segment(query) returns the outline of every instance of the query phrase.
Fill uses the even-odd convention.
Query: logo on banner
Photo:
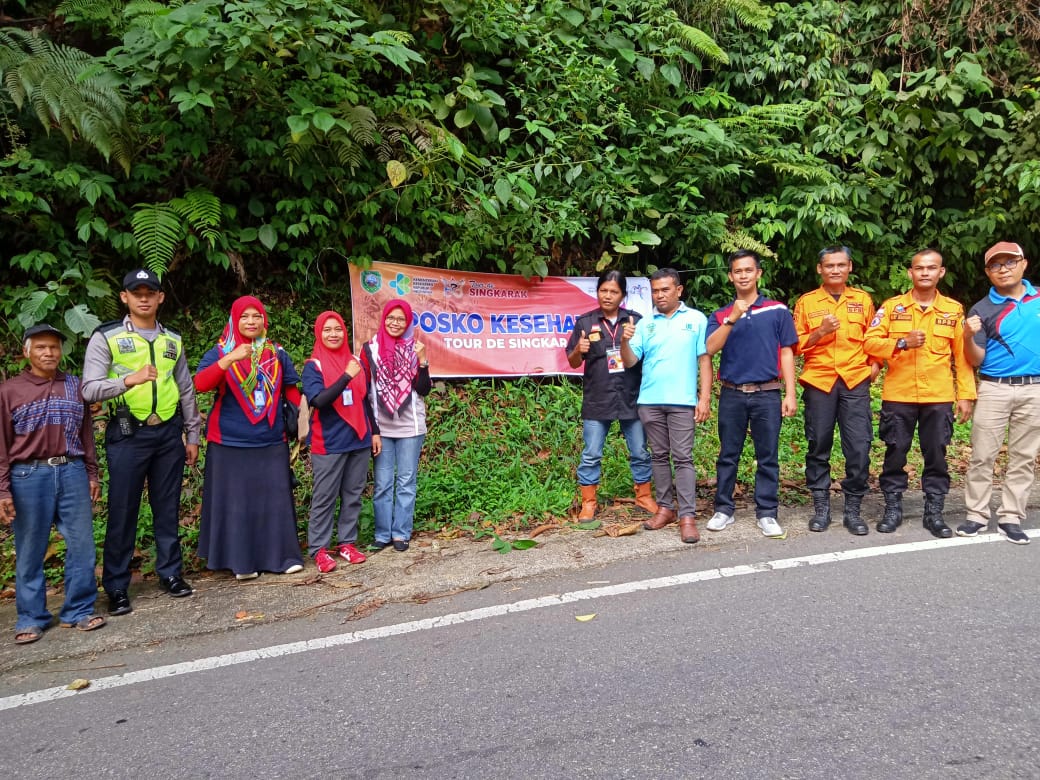
[[[389,287],[395,291],[399,295],[404,296],[410,293],[411,287],[410,277],[402,273],[398,273],[395,279],[389,283]]]
[[[463,280],[458,280],[449,277],[443,284],[445,297],[463,297]]]
[[[360,275],[360,280],[362,288],[367,293],[372,294],[376,293],[382,286],[382,278],[378,271],[371,270],[366,271],[362,271]]]

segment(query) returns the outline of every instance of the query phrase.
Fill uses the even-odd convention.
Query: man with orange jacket
[[[870,386],[880,369],[880,362],[868,359],[863,347],[866,331],[875,314],[875,307],[868,293],[846,285],[853,265],[850,250],[843,245],[820,250],[817,272],[821,277],[822,286],[799,297],[794,309],[794,321],[799,340],[797,352],[803,356],[803,369],[799,379],[804,407],[804,427],[807,444],[805,463],[806,485],[812,493],[814,512],[808,526],[810,531],[823,532],[831,523],[830,502],[831,473],[830,462],[836,424],[840,431],[841,446],[845,461],[843,525],[854,535],[865,535],[869,530],[860,513],[862,499],[868,488],[870,448],[873,436],[870,402]]]
[[[901,497],[909,482],[904,467],[916,427],[924,462],[922,485],[925,495],[923,526],[938,538],[951,538],[952,532],[941,515],[950,481],[945,452],[952,436],[954,416],[952,406],[955,401],[958,420],[962,423],[971,418],[976,392],[973,370],[961,350],[964,326],[963,305],[939,293],[937,287],[945,272],[941,254],[932,248],[914,254],[908,273],[913,285],[912,290],[883,302],[866,333],[865,353],[888,364],[883,386],[879,436],[887,445],[880,481],[885,501],[884,515],[877,525],[878,533],[892,533],[902,522]]]

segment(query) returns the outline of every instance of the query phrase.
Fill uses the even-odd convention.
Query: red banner
[[[598,307],[595,277],[553,277],[525,279],[519,276],[462,272],[377,262],[366,270],[350,265],[353,336],[356,351],[377,332],[384,303],[397,297],[406,300],[414,310],[414,337],[426,345],[433,377],[484,377],[582,373],[569,367],[564,349],[577,317]],[[628,297],[623,305],[645,315],[651,311],[649,279],[634,276],[627,280]]]

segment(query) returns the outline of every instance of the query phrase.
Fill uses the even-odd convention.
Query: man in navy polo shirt
[[[967,361],[979,369],[978,397],[972,419],[971,454],[966,475],[966,521],[956,529],[957,535],[972,537],[987,530],[991,515],[990,504],[995,462],[1006,437],[1008,457],[997,520],[998,531],[1014,544],[1028,544],[1030,540],[1021,527],[1034,477],[1035,462],[1040,449],[1040,294],[1024,276],[1028,263],[1019,244],[999,241],[985,253],[985,270],[992,285],[988,296],[973,305],[965,322],[963,345]]]
[[[749,427],[757,461],[754,491],[757,523],[764,536],[782,539],[786,534],[777,521],[779,478],[778,448],[782,417],[794,416],[797,409],[794,351],[798,338],[791,313],[784,303],[764,298],[758,291],[758,281],[762,274],[760,257],[752,250],[740,250],[728,256],[729,277],[737,293],[731,304],[715,311],[708,320],[707,350],[710,356],[721,351],[719,374],[722,386],[718,406],[718,425],[720,452],[717,462],[717,485],[714,514],[707,524],[708,530],[721,531],[733,523],[735,506],[733,498],[738,466]]]
[[[657,513],[643,524],[647,530],[658,530],[678,520],[682,542],[693,544],[700,540],[695,520],[695,474],[692,456],[695,424],[706,421],[710,413],[711,363],[705,347],[706,322],[704,314],[681,303],[682,288],[676,269],[664,268],[651,275],[651,293],[655,308],[652,316],[641,319],[635,327],[625,326],[621,343],[621,357],[626,368],[632,368],[642,359],[642,374],[637,408],[651,449],[651,463],[658,507]]]

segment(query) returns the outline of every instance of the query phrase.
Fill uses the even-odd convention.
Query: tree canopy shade
[[[175,272],[184,289],[216,275],[243,285],[289,284],[314,288],[345,281],[347,261],[391,260],[450,268],[526,274],[590,274],[609,265],[638,273],[668,264],[686,270],[687,293],[706,308],[726,297],[723,253],[743,246],[770,257],[766,279],[773,294],[788,298],[815,284],[816,252],[838,242],[853,247],[857,282],[883,295],[904,286],[908,255],[928,244],[944,252],[954,293],[968,299],[981,292],[980,251],[997,239],[1018,240],[1032,253],[1040,186],[1035,75],[1040,57],[1040,10],[1025,0],[892,0],[777,2],[750,0],[555,0],[526,4],[504,0],[363,3],[316,0],[176,1],[67,0],[56,7],[30,0],[4,6],[9,26],[0,29],[0,188],[2,244],[9,267],[0,304],[13,336],[23,324],[45,318],[80,336],[113,312],[115,280],[133,263]]]

